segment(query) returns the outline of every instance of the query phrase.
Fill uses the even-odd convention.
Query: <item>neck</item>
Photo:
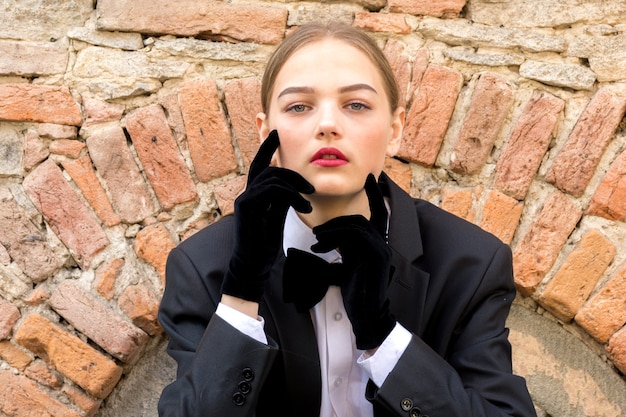
[[[328,196],[312,195],[306,197],[311,203],[313,209],[311,213],[297,213],[304,223],[311,228],[322,224],[336,217],[348,215],[362,215],[369,219],[370,213],[369,204],[366,193],[364,191],[352,196]]]

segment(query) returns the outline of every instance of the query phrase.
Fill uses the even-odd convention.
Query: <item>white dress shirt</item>
[[[401,356],[411,339],[411,333],[398,323],[373,356],[367,356],[363,351],[356,349],[355,338],[343,304],[340,288],[336,286],[330,286],[324,298],[310,310],[315,331],[320,359],[322,385],[320,417],[373,417],[373,407],[365,398],[365,388],[369,378],[378,386],[380,387]],[[311,229],[300,220],[294,209],[290,208],[287,215],[284,232],[283,246],[285,253],[290,246],[311,253],[310,247],[317,241]],[[264,321],[262,317],[255,319],[219,303],[216,314],[241,331],[261,342],[267,344],[267,338],[263,329]],[[341,262],[341,256],[336,250],[322,254],[316,254],[328,262]]]

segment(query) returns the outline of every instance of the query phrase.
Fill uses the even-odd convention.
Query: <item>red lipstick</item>
[[[325,147],[318,150],[313,156],[310,162],[315,165],[323,167],[335,167],[347,164],[348,161],[344,154],[338,149],[333,147]]]

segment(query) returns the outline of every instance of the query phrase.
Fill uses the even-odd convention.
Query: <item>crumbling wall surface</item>
[[[63,2],[22,0],[0,2],[0,386],[0,416],[155,416],[159,392],[174,376],[174,364],[164,351],[167,340],[155,316],[166,281],[163,270],[168,252],[178,243],[233,210],[233,201],[245,184],[247,168],[260,143],[253,119],[259,110],[260,77],[270,52],[289,32],[305,22],[339,20],[366,30],[384,48],[398,79],[406,112],[405,132],[398,156],[387,161],[386,171],[413,196],[423,198],[484,228],[512,246],[518,295],[510,321],[516,372],[526,377],[540,415],[625,416],[624,396],[626,364],[626,65],[626,4],[621,0],[590,1],[464,0],[229,1],[101,0]]]

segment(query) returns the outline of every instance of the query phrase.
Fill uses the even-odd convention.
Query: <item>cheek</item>
[[[283,140],[281,138],[281,143],[279,148],[276,154],[278,160],[277,161],[281,167],[292,169],[295,169],[298,157],[298,149],[302,149],[295,143],[287,139]]]
[[[385,158],[387,154],[387,146],[386,141],[381,141],[380,137],[375,140],[370,142],[367,146],[364,147],[367,151],[363,154],[369,165],[373,168],[381,168],[384,164]]]

